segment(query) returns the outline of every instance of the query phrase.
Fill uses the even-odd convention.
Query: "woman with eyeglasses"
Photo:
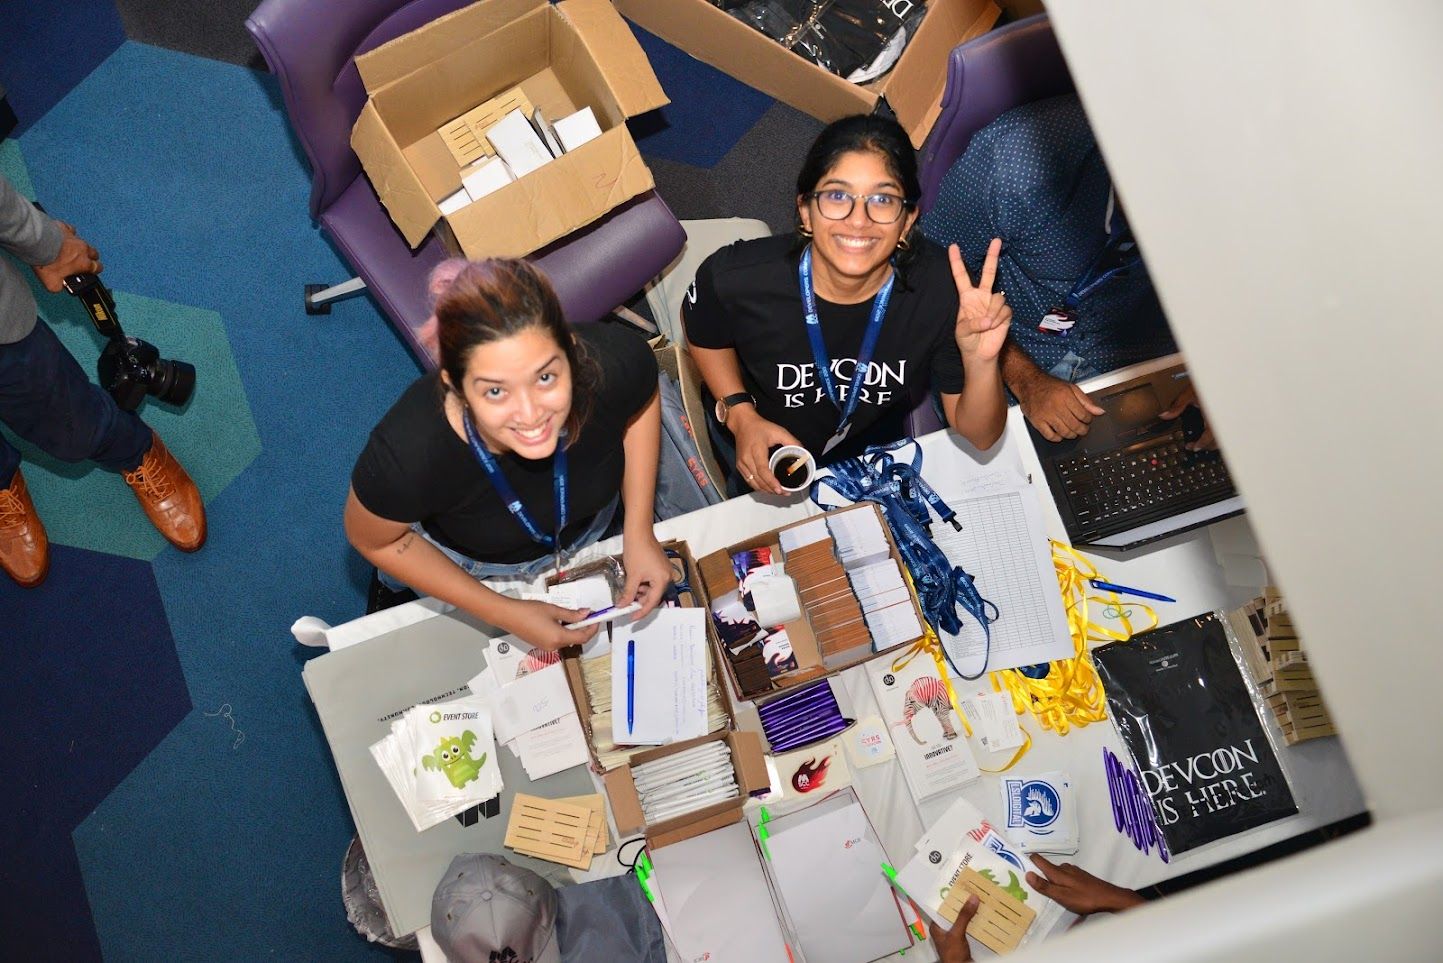
[[[905,436],[905,417],[929,388],[939,392],[947,424],[978,448],[990,448],[1002,434],[1007,410],[997,361],[1012,316],[1001,291],[992,291],[1001,241],[993,240],[975,285],[955,246],[945,253],[914,231],[920,194],[914,151],[903,129],[892,120],[858,114],[827,126],[811,147],[797,180],[797,234],[735,243],[713,254],[701,266],[681,312],[691,351],[715,405],[715,438],[724,461],[734,464],[733,494],[753,490],[784,493],[768,464],[769,454],[778,445],[800,445],[822,465]]]

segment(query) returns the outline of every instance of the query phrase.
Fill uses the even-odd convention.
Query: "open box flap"
[[[597,63],[618,105],[629,118],[663,106],[670,102],[635,36],[609,0],[562,0],[557,6],[558,11],[572,24]]]
[[[476,3],[439,18],[356,58],[355,62],[366,90],[371,94],[418,68],[448,56],[468,44],[519,18],[534,9],[546,6],[546,0],[481,0]]]
[[[368,102],[362,109],[352,133],[351,144],[374,188],[396,226],[412,248],[419,246],[429,233],[439,216],[439,211],[384,123],[373,103]]]

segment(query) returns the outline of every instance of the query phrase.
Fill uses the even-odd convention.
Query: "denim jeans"
[[[1086,359],[1069,350],[1064,356],[1049,372],[1051,376],[1068,383],[1076,383],[1096,376],[1101,373]]]
[[[54,457],[69,462],[92,460],[113,471],[129,471],[137,467],[152,444],[153,432],[136,414],[122,410],[108,393],[88,379],[77,362],[44,321],[38,321],[30,334],[14,343],[0,344],[0,420],[13,432]],[[21,461],[20,453],[0,436],[0,486],[8,486]]]
[[[437,542],[426,533],[420,523],[414,523],[411,529],[429,542],[470,576],[479,581],[497,577],[517,577],[532,578],[547,570],[553,563],[554,555],[547,553],[529,562],[503,564],[478,561]],[[619,495],[597,513],[592,522],[566,550],[572,552],[595,543],[605,535],[619,505]],[[378,568],[377,573],[380,583],[393,592],[411,588]]]

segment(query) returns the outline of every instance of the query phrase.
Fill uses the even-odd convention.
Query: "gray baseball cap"
[[[454,858],[434,893],[431,916],[432,936],[452,963],[560,963],[559,941],[556,932],[558,900],[552,885],[533,871],[514,865],[497,854],[462,854]]]

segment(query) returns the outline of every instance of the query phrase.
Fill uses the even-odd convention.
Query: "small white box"
[[[464,189],[470,200],[475,201],[505,186],[515,179],[505,161],[499,157],[489,157],[475,163],[462,172],[462,181]]]
[[[590,107],[587,107],[555,122],[554,129],[563,148],[568,152],[573,150],[592,139],[600,136],[602,132]]]
[[[473,200],[464,188],[459,190],[438,202],[438,207],[442,216],[450,216],[470,204]]]
[[[518,179],[535,170],[551,160],[552,156],[519,108],[509,113],[486,133],[487,139]]]

